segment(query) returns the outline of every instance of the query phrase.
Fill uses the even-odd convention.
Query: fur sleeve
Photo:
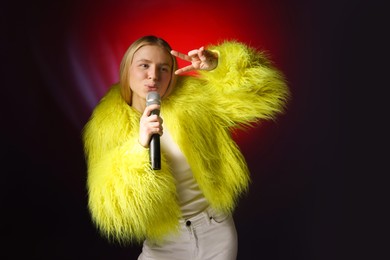
[[[138,142],[138,135],[139,115],[128,106],[120,96],[119,87],[113,87],[95,109],[90,120],[86,125],[83,132],[83,138],[88,168],[87,186],[88,190],[88,205],[94,222],[103,235],[112,240],[123,242],[140,241],[146,238],[157,240],[177,227],[177,221],[180,214],[180,210],[176,202],[176,189],[172,175],[168,171],[167,167],[163,167],[161,171],[153,172],[150,168],[149,163],[148,150],[142,147]],[[162,165],[166,164],[163,157]]]
[[[238,124],[246,125],[261,119],[274,119],[276,115],[283,112],[287,101],[290,95],[285,79],[281,72],[272,65],[266,54],[238,42],[230,41],[217,46],[210,46],[208,49],[215,51],[219,54],[219,63],[217,68],[212,71],[201,71],[200,75],[206,83],[208,90],[213,98],[214,108],[219,116],[227,118],[222,118],[224,122],[229,122],[233,125]]]

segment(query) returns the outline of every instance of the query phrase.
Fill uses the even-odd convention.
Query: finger
[[[176,75],[181,74],[185,72],[191,71],[195,69],[193,65],[189,65],[189,66],[184,67],[177,70],[175,72]]]
[[[158,110],[160,109],[160,105],[156,104],[152,104],[152,105],[147,106],[144,111],[143,115],[147,116],[151,116],[149,115],[151,114],[153,110]]]
[[[200,48],[199,47],[198,54],[199,57],[204,56],[206,55],[206,51],[203,46]]]
[[[199,54],[199,50],[197,49],[193,50],[192,50],[188,52],[188,56],[193,57],[194,56],[198,56]]]
[[[152,123],[155,125],[159,125],[160,124],[159,117],[158,115],[149,115],[151,116],[147,117],[147,122]]]
[[[161,135],[163,134],[163,130],[161,126],[161,128],[157,127],[153,128],[151,128],[150,131],[150,135],[158,134]]]
[[[176,57],[181,58],[179,59],[185,60],[191,62],[191,58],[187,55],[174,50],[171,50],[171,54]]]

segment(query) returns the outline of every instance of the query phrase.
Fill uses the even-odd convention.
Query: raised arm
[[[202,48],[192,50],[188,52],[188,55],[179,52],[175,50],[171,50],[171,54],[181,59],[191,63],[190,65],[186,66],[175,71],[175,74],[179,74],[195,70],[204,70],[208,71],[212,70],[216,68],[218,63],[218,57],[217,53],[215,53],[209,50],[207,50],[203,47],[200,47]]]
[[[210,46],[206,49],[218,54],[218,66],[210,71],[199,70],[200,77],[203,81],[198,84],[204,85],[206,89],[213,98],[213,107],[219,117],[223,120],[234,125],[239,124],[243,125],[250,124],[261,119],[275,119],[278,114],[284,112],[290,93],[283,73],[274,66],[266,53],[235,41],[228,41],[216,46]]]

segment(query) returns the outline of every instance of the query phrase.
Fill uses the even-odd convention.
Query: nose
[[[149,70],[149,74],[148,75],[149,79],[154,80],[154,81],[158,80],[159,75],[159,71],[157,67],[158,66],[151,66]]]

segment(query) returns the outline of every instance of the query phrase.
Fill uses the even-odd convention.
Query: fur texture
[[[232,213],[241,194],[247,190],[250,179],[248,169],[242,154],[230,135],[231,128],[249,126],[260,119],[274,119],[277,114],[283,112],[289,93],[287,86],[282,74],[273,67],[265,55],[243,44],[232,41],[208,48],[219,52],[219,64],[215,70],[208,72],[200,72],[198,77],[183,76],[178,79],[177,85],[171,95],[162,101],[161,112],[164,118],[164,123],[170,130],[172,137],[178,144],[188,160],[196,180],[205,196],[214,209],[228,213]],[[97,106],[84,129],[83,137],[88,167],[88,183],[89,209],[94,222],[102,233],[110,239],[124,243],[148,239],[158,241],[168,234],[176,231],[181,213],[177,202],[175,181],[162,153],[162,169],[153,173],[149,166],[148,150],[138,144],[138,137],[140,113],[125,103],[120,95],[119,86],[114,85]]]

